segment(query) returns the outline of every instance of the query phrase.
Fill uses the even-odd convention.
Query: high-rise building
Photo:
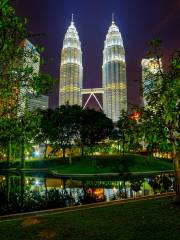
[[[22,65],[25,70],[26,66],[28,68],[32,68],[32,75],[39,74],[40,64],[40,55],[35,46],[27,39],[26,38],[23,42],[22,40],[21,46],[23,49],[23,56]],[[28,78],[26,83],[23,82],[19,90],[19,97],[18,110],[17,115],[22,115],[27,107],[29,99],[29,95],[30,93],[33,97],[34,92],[30,87],[31,75],[29,73]],[[33,76],[32,77],[33,79]]]
[[[105,43],[104,41],[103,62],[102,70],[103,86],[104,91],[103,98],[103,108],[106,115],[114,121],[112,122],[117,122],[119,119],[122,110],[127,110],[127,94],[126,73],[126,69],[125,52],[121,35],[119,29],[115,23],[113,18],[112,23],[107,33]]]
[[[41,109],[44,110],[48,109],[48,105],[49,97],[45,95],[43,95],[37,96],[37,97],[30,93],[28,94],[27,103],[27,107],[28,111],[32,111],[37,109]]]
[[[156,58],[150,58],[146,59],[142,59],[141,63],[142,69],[142,91],[143,99],[142,101],[144,106],[148,105],[147,104],[147,98],[150,91],[154,89],[154,88],[158,83],[160,79],[160,71],[162,71],[162,63],[161,59],[157,60]]]
[[[28,82],[25,87],[23,86],[20,87],[19,105],[18,114],[19,115],[23,114],[25,110],[31,111],[37,109],[47,109],[48,107],[48,96],[42,95],[36,96],[36,92],[28,86]],[[23,46],[24,52],[23,66],[24,68],[27,67],[32,68],[33,72],[32,71],[32,75],[39,74],[40,64],[40,55],[35,46],[27,39],[25,39],[21,44],[22,48]],[[31,81],[31,79],[28,80]]]
[[[69,26],[64,38],[62,51],[61,54],[60,78],[60,88],[59,101],[59,105],[64,105],[68,103],[68,104],[72,105],[76,104],[81,106],[82,104],[82,98],[81,94],[82,82],[83,74],[82,59],[81,42],[80,42],[78,33],[75,26],[72,15],[72,20],[70,26]]]

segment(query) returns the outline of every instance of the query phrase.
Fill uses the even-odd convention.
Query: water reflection
[[[174,176],[170,173],[152,176],[133,176],[109,179],[108,180],[104,177],[103,179],[87,178],[76,179],[68,178],[59,178],[52,176],[45,177],[39,176],[28,176],[21,172],[18,174],[6,174],[0,175],[0,214],[2,214],[31,211],[53,208],[63,207],[105,201],[109,201],[126,198],[143,196],[162,193],[165,192],[174,191]]]

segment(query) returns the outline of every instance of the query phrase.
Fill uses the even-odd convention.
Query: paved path
[[[8,215],[0,216],[0,223],[2,222],[9,221],[18,220],[31,217],[39,217],[48,215],[53,214],[59,214],[71,212],[86,210],[93,209],[101,207],[105,207],[124,204],[131,202],[135,202],[153,199],[163,198],[166,197],[170,197],[175,196],[175,193],[173,192],[171,193],[166,193],[162,194],[154,195],[149,196],[132,198],[119,200],[115,200],[107,202],[105,202],[90,204],[75,206],[63,208],[59,208],[46,210],[38,211],[34,212],[22,213]]]
[[[86,173],[78,174],[71,174],[61,173],[53,170],[51,171],[53,175],[59,177],[63,178],[67,178],[86,177],[111,177],[128,176],[146,176],[159,175],[171,173],[173,174],[174,172],[174,170],[155,171],[137,172],[128,172],[110,173],[101,173],[85,174]]]

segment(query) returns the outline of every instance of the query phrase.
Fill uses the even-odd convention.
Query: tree
[[[5,136],[6,134],[6,139],[9,139],[9,143],[5,143],[10,146],[13,138],[14,125],[16,121],[16,125],[21,122],[22,127],[23,118],[27,118],[23,116],[25,109],[21,110],[22,104],[21,106],[22,101],[26,102],[27,93],[30,92],[36,95],[43,93],[47,93],[54,83],[54,79],[49,75],[41,73],[37,73],[34,69],[34,65],[39,61],[35,52],[36,51],[42,52],[42,48],[36,46],[36,47],[25,48],[23,44],[24,40],[31,37],[28,33],[26,29],[26,20],[23,20],[16,16],[15,9],[10,5],[9,0],[1,0],[0,3],[0,112],[1,126],[6,125],[8,121],[12,121],[14,123],[9,125],[5,132],[3,127],[0,128],[0,135]]]
[[[139,144],[140,136],[140,130],[139,132],[140,126],[137,121],[129,116],[128,115],[125,111],[122,111],[121,116],[117,124],[119,131],[119,137],[122,142],[123,148],[123,155],[124,157],[125,146],[129,149],[135,150],[133,149],[139,149],[140,147],[140,142]]]
[[[81,146],[82,152],[82,157],[84,154],[84,146],[92,147],[93,146],[97,143],[108,137],[111,133],[113,128],[113,124],[111,119],[107,118],[105,114],[103,112],[92,110],[94,109],[86,109],[82,111],[82,114],[80,120],[79,145]]]
[[[35,135],[35,139],[36,143],[44,144],[45,148],[44,153],[44,158],[48,157],[47,156],[47,150],[48,144],[50,144],[53,142],[50,140],[54,139],[54,137],[56,133],[56,127],[55,123],[54,114],[55,110],[51,109],[42,110],[38,109],[37,112],[37,113],[40,123],[38,126],[37,131]]]
[[[25,164],[25,146],[31,143],[32,144],[34,143],[36,134],[37,133],[37,129],[39,129],[40,121],[39,116],[36,111],[32,112],[29,112],[27,111],[17,119],[15,128],[14,129],[14,133],[16,140],[21,147],[21,168],[24,168]]]
[[[12,150],[11,152],[12,148],[12,147],[15,142],[15,134],[14,130],[16,126],[16,122],[11,119],[7,118],[6,119],[0,118],[0,142],[1,150],[3,155],[6,156],[7,162],[8,167],[11,159]]]
[[[56,148],[60,146],[63,150],[63,157],[65,157],[65,152],[66,148],[69,148],[71,152],[71,149],[72,145],[75,145],[75,141],[79,138],[80,120],[81,113],[82,109],[80,106],[76,105],[70,105],[66,104],[68,105],[63,105],[56,109],[55,110],[53,116],[53,123],[54,125],[55,133],[52,138],[52,142],[53,141]]]
[[[160,59],[163,55],[161,49],[161,42],[158,40],[154,40],[151,42],[152,50],[149,54],[157,59],[159,71],[153,75],[154,83],[154,87],[150,89],[149,93],[147,97],[147,106],[145,106],[142,112],[142,122],[144,126],[145,131],[144,132],[146,141],[151,145],[155,145],[160,150],[164,149],[165,150],[173,152],[173,160],[175,169],[176,183],[176,191],[177,201],[180,202],[180,154],[179,152],[180,128],[179,124],[180,110],[180,51],[175,51],[173,52],[169,62],[169,66],[167,70],[162,70],[161,66]],[[154,78],[154,75],[158,77]]]
[[[38,73],[34,70],[34,66],[39,60],[36,53],[37,51],[42,52],[43,48],[38,46],[34,47],[25,47],[24,44],[25,39],[31,37],[28,33],[26,29],[26,21],[21,19],[17,16],[14,8],[9,5],[9,0],[0,0],[0,14],[1,18],[0,27],[0,107],[0,117],[11,117],[16,115],[19,110],[20,99],[20,95],[27,96],[27,92],[32,92],[37,95],[43,93],[47,93],[50,89],[55,80],[48,74]]]

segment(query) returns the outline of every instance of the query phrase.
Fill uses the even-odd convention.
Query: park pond
[[[91,203],[106,201],[120,200],[126,198],[133,198],[167,192],[171,192],[175,190],[175,182],[173,172],[167,172],[128,174],[100,175],[84,176],[72,175],[74,176],[62,176],[55,173],[46,172],[24,172],[4,172],[0,173],[0,214],[8,214],[20,212],[36,211],[45,209],[58,208]]]

